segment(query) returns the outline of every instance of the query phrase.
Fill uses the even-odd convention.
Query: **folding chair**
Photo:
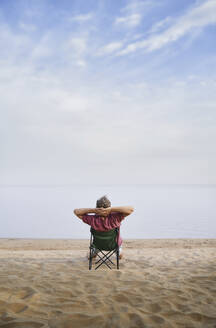
[[[117,237],[120,229],[116,228],[108,231],[103,232],[94,230],[92,227],[90,230],[91,234],[90,241],[90,245],[89,250],[90,248],[89,259],[89,270],[93,269],[92,268],[92,260],[95,254],[94,255],[95,248],[97,251],[97,255],[99,258],[95,263],[95,270],[96,270],[103,264],[104,264],[110,269],[112,269],[112,266],[115,265],[111,259],[112,254],[116,254],[116,266],[118,270],[119,268],[119,247],[117,243]]]

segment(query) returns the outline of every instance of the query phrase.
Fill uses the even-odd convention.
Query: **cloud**
[[[68,51],[68,57],[72,59],[76,66],[80,67],[81,68],[85,68],[87,64],[85,57],[87,53],[87,39],[86,37],[82,37],[76,36],[78,37],[73,37],[68,40],[67,42],[66,51]]]
[[[158,5],[155,1],[151,0],[142,1],[136,0],[130,0],[126,6],[121,9],[121,15],[115,19],[114,24],[117,26],[121,26],[127,28],[134,28],[140,25],[142,21],[143,16],[147,14],[149,11],[151,9]]]
[[[128,27],[134,27],[138,26],[141,22],[142,15],[141,17],[141,15],[137,13],[138,14],[133,14],[126,16],[117,17],[115,21],[115,24],[118,25],[124,25]]]
[[[52,38],[50,34],[48,33],[47,33],[43,36],[42,36],[41,40],[36,43],[36,45],[34,42],[33,48],[31,54],[32,59],[40,59],[48,57],[52,55],[54,50],[52,48],[52,43],[51,38]]]
[[[168,26],[166,25],[170,25],[173,19],[169,16],[164,19],[154,24],[149,32],[150,33],[155,33],[166,27]]]
[[[33,32],[37,30],[37,26],[33,24],[26,23],[21,21],[19,24],[19,27],[24,31],[27,33],[29,33]]]
[[[130,0],[126,6],[121,9],[122,12],[137,12],[141,10],[154,7],[158,5],[155,0]]]
[[[77,15],[72,17],[72,20],[77,22],[81,23],[91,20],[93,17],[93,13],[86,13],[88,14],[83,14]]]
[[[81,37],[73,37],[68,41],[68,45],[78,56],[84,54],[86,50],[87,46],[86,43],[86,39]]]
[[[122,15],[116,18],[114,22],[115,25],[118,26],[122,26],[128,28],[134,28],[140,25],[142,18],[141,11],[142,3],[144,2],[136,1],[130,1],[126,6],[121,9],[121,11]]]
[[[111,43],[110,43],[99,49],[98,54],[99,56],[112,54],[114,52],[122,48],[123,47],[123,43],[121,42],[113,42]]]
[[[1,47],[0,58],[5,58],[7,59],[13,57],[14,59],[14,54],[16,54],[16,58],[18,59],[20,55],[24,54],[26,49],[30,47],[32,43],[30,36],[26,35],[23,31],[22,33],[17,32],[13,32],[11,28],[6,24],[2,23],[2,25],[0,22],[0,37]]]
[[[201,4],[202,5],[197,5],[193,8],[189,10],[186,14],[182,16],[177,18],[175,22],[171,26],[161,33],[155,34],[144,40],[136,42],[129,44],[126,48],[119,52],[119,55],[125,55],[136,51],[140,49],[144,49],[145,51],[150,52],[161,48],[168,44],[176,41],[185,35],[196,29],[200,28],[201,29],[207,26],[212,24],[216,24],[216,0],[208,0]],[[160,21],[159,26],[160,28]]]
[[[76,62],[77,66],[82,67],[80,68],[85,68],[87,65],[86,61],[84,60],[77,60]]]

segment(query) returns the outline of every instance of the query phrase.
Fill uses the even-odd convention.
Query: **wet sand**
[[[110,270],[104,266],[97,270],[88,271],[88,263],[86,256],[89,244],[89,240],[42,240],[20,239],[0,239],[0,327],[9,328],[40,328],[113,327],[176,327],[197,328],[216,327],[216,239],[208,239],[132,240],[124,241],[124,258],[120,263],[120,270]]]

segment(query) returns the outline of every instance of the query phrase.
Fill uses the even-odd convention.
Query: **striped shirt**
[[[124,216],[122,213],[114,212],[112,213],[111,213],[106,217],[102,217],[97,215],[93,215],[87,214],[83,215],[82,218],[83,222],[91,226],[94,230],[99,231],[107,231],[111,230],[115,228],[119,228],[119,233],[117,237],[117,242],[119,247],[122,243],[122,239],[120,235],[120,228],[121,222],[124,218]]]

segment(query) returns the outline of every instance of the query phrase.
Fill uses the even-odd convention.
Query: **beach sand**
[[[0,327],[9,328],[40,328],[112,327],[176,327],[199,328],[216,327],[216,239],[203,240],[199,239],[141,240],[124,240],[124,258],[120,263],[120,270],[110,270],[103,265],[100,269],[89,271],[86,256],[89,244],[89,240],[47,240],[15,239],[0,239]]]

